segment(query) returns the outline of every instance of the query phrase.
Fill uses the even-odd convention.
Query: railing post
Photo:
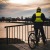
[[[26,40],[26,24],[25,26],[25,42]]]
[[[10,44],[10,35],[11,37],[10,32],[10,27],[8,28],[9,30],[9,34],[8,32],[9,36],[8,34],[9,38],[8,40]]]
[[[15,42],[15,25],[14,27],[14,44]]]
[[[18,37],[18,25],[17,27],[17,39]]]
[[[19,40],[20,38],[20,25],[19,27]]]
[[[12,28],[12,39],[13,37],[13,26]],[[12,41],[13,43],[13,38]]]
[[[22,41],[23,39],[23,25],[22,27]]]
[[[6,31],[7,39],[7,46],[8,44],[8,27],[6,27]]]

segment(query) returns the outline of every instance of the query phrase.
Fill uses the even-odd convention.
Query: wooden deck
[[[24,43],[26,44],[14,44],[12,45],[16,47],[20,49],[18,50],[31,50],[30,48],[29,48],[28,44]],[[47,46],[41,45],[40,44],[37,48],[33,49],[32,50],[50,50],[50,44],[45,45]]]
[[[0,45],[0,50],[31,50],[28,45],[27,43],[22,43],[20,44],[7,44],[9,45],[4,44]],[[50,41],[49,39],[46,46],[42,45],[44,44],[38,44],[40,45],[36,48],[32,50],[50,50]]]

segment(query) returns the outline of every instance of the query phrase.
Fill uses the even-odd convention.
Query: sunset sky
[[[44,11],[45,16],[48,18],[50,15],[50,0],[7,0],[6,2],[4,1],[1,2],[1,0],[0,1],[0,17],[4,16],[7,17],[16,17],[14,18],[24,16],[25,17],[29,17],[33,15],[36,11],[37,7],[41,7],[42,11],[43,13]]]

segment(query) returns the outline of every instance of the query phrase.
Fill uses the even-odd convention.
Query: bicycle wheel
[[[36,47],[35,42],[36,44],[35,34],[33,33],[31,33],[28,38],[28,44],[31,49],[34,49]]]

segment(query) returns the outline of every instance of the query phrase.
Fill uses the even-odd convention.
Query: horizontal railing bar
[[[5,25],[5,29],[7,27],[11,27],[22,26],[29,25],[33,25],[33,23],[26,23],[24,24],[18,25],[6,26]],[[48,23],[48,21],[43,22],[46,23]],[[45,27],[45,24],[44,25]],[[49,25],[48,24],[48,26],[49,26]]]
[[[26,26],[24,24],[22,25],[15,25],[9,26],[5,26],[6,29],[6,27],[10,27],[21,26]],[[30,24],[25,24],[28,25],[32,25]]]

